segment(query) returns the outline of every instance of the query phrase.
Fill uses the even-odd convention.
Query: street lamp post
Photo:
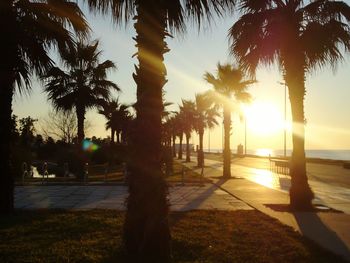
[[[283,85],[284,85],[284,157],[286,157],[286,98],[287,100],[286,95],[286,83],[284,82],[278,82],[278,84]]]

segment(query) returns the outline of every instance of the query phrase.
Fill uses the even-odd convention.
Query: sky
[[[205,72],[215,73],[217,63],[234,63],[234,58],[229,55],[227,31],[237,19],[233,17],[226,17],[222,19],[216,19],[210,26],[206,25],[198,32],[198,27],[189,25],[186,34],[177,35],[173,38],[167,38],[167,42],[171,51],[165,55],[168,82],[164,87],[166,100],[173,103],[170,110],[177,110],[182,98],[193,100],[196,93],[201,93],[213,88],[202,79]],[[306,149],[350,149],[350,108],[349,104],[350,92],[350,56],[337,66],[336,72],[329,67],[308,74],[306,81],[305,114],[307,122],[305,129]],[[283,149],[284,97],[284,86],[277,83],[284,80],[276,65],[269,67],[260,67],[256,75],[257,83],[248,88],[253,98],[251,105],[245,106],[247,114],[247,149],[253,150],[262,148],[277,149]],[[118,70],[109,74],[109,79],[120,85],[122,93],[114,93],[115,97],[119,96],[122,103],[133,103],[136,98],[136,86],[132,77],[137,60],[131,56],[136,52],[135,43],[131,38],[136,35],[132,24],[119,26],[112,23],[110,16],[95,15],[89,12],[86,6],[81,5],[92,30],[92,39],[100,40],[100,47],[103,51],[103,59],[110,59],[117,64]],[[33,88],[31,93],[27,95],[16,94],[13,105],[14,114],[20,117],[29,116],[40,119],[36,127],[40,133],[40,120],[46,117],[51,108],[43,89],[43,85],[33,79]],[[106,137],[110,132],[105,130],[105,119],[94,110],[87,112],[87,119],[91,126],[86,136]],[[245,134],[245,126],[235,110],[232,119],[232,125],[231,148],[235,150],[238,144],[244,144]],[[220,125],[204,135],[204,148],[219,149],[222,145],[222,120],[218,119]],[[287,148],[292,149],[290,125],[291,119],[289,99],[287,94]],[[194,132],[190,143],[198,144],[198,137]]]

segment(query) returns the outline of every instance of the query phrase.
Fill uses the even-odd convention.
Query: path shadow
[[[294,212],[293,214],[295,218],[300,230],[302,234],[311,239],[316,241],[322,246],[344,257],[350,261],[350,253],[349,249],[346,245],[338,236],[338,235],[323,222],[317,213],[307,212]]]
[[[182,214],[183,214],[192,210],[198,210],[198,209],[203,202],[211,196],[214,192],[216,190],[220,189],[220,188],[217,184],[213,184],[203,192],[201,193],[195,198],[191,200],[183,206],[180,210],[172,211],[170,212],[175,213],[179,214],[173,222],[173,224],[177,224],[175,223],[182,219],[181,213]],[[219,185],[221,185],[228,180],[222,179],[218,181]]]
[[[218,187],[214,185],[211,185],[210,187],[203,192],[201,193],[195,198],[191,200],[185,205],[183,207],[181,210],[183,211],[196,210],[201,204],[205,202],[205,200],[209,198],[214,192],[214,191],[218,189]]]

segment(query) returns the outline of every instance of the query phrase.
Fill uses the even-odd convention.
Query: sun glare
[[[269,149],[264,148],[260,149],[257,149],[255,153],[256,155],[261,156],[267,156],[265,157],[273,155],[273,153],[272,149]]]
[[[252,172],[251,180],[259,184],[263,185],[267,187],[272,188],[277,185],[276,180],[274,176],[270,171],[262,169],[254,169],[253,167]]]
[[[257,102],[250,105],[244,107],[244,113],[247,119],[248,129],[254,133],[260,135],[270,135],[279,132],[284,129],[285,125],[288,130],[290,128],[286,125],[284,120],[283,115],[278,108],[274,105],[270,103],[264,102]]]

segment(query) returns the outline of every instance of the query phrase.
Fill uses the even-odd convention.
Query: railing
[[[279,174],[288,175],[289,177],[290,173],[290,162],[289,160],[273,158],[269,158],[270,164],[270,171]]]
[[[22,162],[22,175],[21,182],[22,184],[29,183],[39,183],[46,184],[50,182],[53,183],[58,183],[81,182],[85,184],[92,182],[126,182],[127,173],[126,164],[111,166],[107,163],[99,165],[90,165],[89,163],[85,163],[84,165],[82,177],[79,178],[71,173],[68,163],[63,163],[63,170],[62,176],[51,175],[48,166],[48,162],[43,162],[42,166],[35,166],[39,171],[35,175],[37,176],[34,177],[33,167],[26,162]]]

